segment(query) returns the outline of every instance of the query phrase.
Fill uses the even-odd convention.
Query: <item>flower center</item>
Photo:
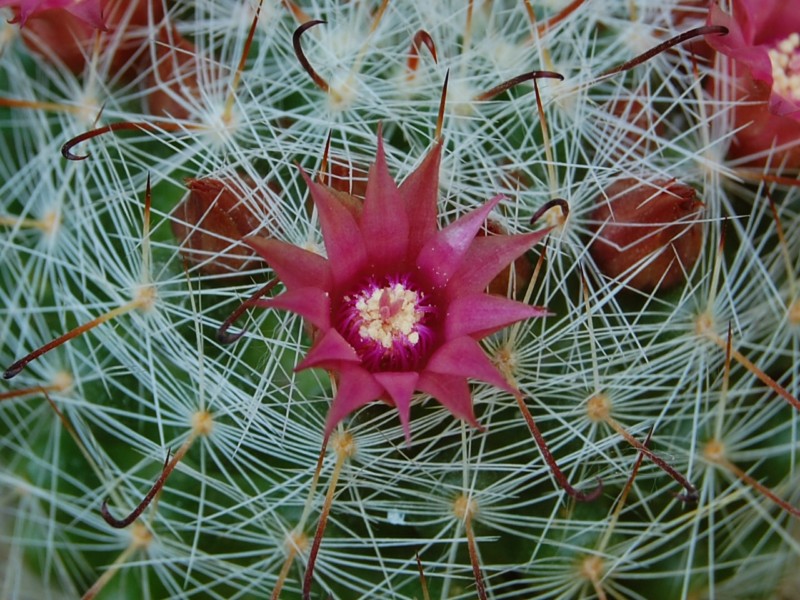
[[[796,32],[791,34],[779,43],[776,48],[769,50],[768,54],[772,64],[773,90],[785,98],[789,99],[800,100],[800,50],[800,34]]]
[[[391,348],[394,342],[399,339],[410,345],[415,345],[419,343],[419,332],[414,329],[423,316],[423,312],[418,309],[419,295],[415,291],[405,288],[400,282],[392,286],[376,289],[368,296],[366,292],[356,300],[355,307],[358,312],[361,323],[358,334],[363,338],[373,340],[387,349]]]
[[[408,370],[417,368],[429,349],[432,333],[427,321],[433,309],[427,302],[426,295],[403,277],[386,277],[383,281],[372,280],[353,294],[345,295],[340,326],[340,331],[360,356],[365,367],[371,370]]]

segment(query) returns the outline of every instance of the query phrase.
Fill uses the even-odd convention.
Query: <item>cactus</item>
[[[741,48],[755,39],[738,31],[752,1],[734,0],[712,8],[692,0],[425,1],[87,0],[38,8],[29,2],[2,2],[0,73],[0,366],[7,370],[0,386],[0,598],[738,598],[790,598],[797,594],[800,553],[800,383],[800,198],[791,102],[769,96],[763,73],[742,59]],[[478,369],[468,375],[474,420],[416,387],[406,422],[393,396],[376,394],[349,415],[327,416],[341,383],[337,368],[295,370],[320,337],[313,320],[276,308],[275,298],[297,286],[280,280],[256,239],[273,239],[325,256],[321,210],[303,178],[358,220],[380,129],[388,172],[398,181],[435,166],[441,229],[502,194],[474,244],[499,249],[526,233],[534,246],[489,289],[549,314],[513,323],[479,341],[499,385],[489,385]],[[784,96],[794,78],[787,58]],[[440,146],[441,161],[426,160]]]

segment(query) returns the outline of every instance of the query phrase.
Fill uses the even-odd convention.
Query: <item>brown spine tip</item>
[[[252,306],[256,306],[260,298],[271,291],[278,283],[278,279],[272,279],[249,298],[240,304],[223,323],[219,328],[216,335],[217,340],[220,344],[227,345],[235,342],[244,335],[246,329],[234,334],[226,332],[240,316],[244,313],[246,309]]]
[[[5,370],[3,374],[3,378],[7,380],[12,378],[19,374],[25,367],[28,361],[24,359],[13,363],[9,368]]]
[[[723,26],[702,26],[690,30],[671,38],[630,60],[601,74],[599,80],[615,74],[629,70],[638,65],[643,63],[657,55],[682,43],[697,37],[705,35],[728,35],[728,29]]]
[[[566,200],[558,198],[551,200],[546,203],[535,212],[530,221],[531,225],[535,224],[544,214],[557,205],[561,210],[563,215],[563,219],[566,220],[570,211],[569,204]]]
[[[110,526],[120,529],[125,528],[136,520],[150,504],[155,496],[163,487],[168,477],[178,462],[182,457],[183,453],[178,453],[170,462],[170,450],[168,450],[164,465],[160,476],[144,498],[131,513],[122,519],[118,519],[111,515],[107,505],[107,499],[103,501],[100,511],[103,518]],[[185,452],[185,447],[181,449]]]
[[[423,45],[427,48],[436,64],[438,64],[438,58],[435,44],[431,36],[427,31],[420,29],[415,34],[412,41],[406,65],[409,79],[413,79],[419,64],[420,49]]]
[[[301,25],[294,31],[292,41],[295,54],[301,65],[311,78],[314,83],[323,91],[327,93],[330,89],[328,82],[320,76],[312,66],[306,56],[302,48],[301,41],[302,35],[309,29],[320,24],[326,24],[325,20],[311,20]]]
[[[552,71],[532,71],[521,74],[506,81],[475,97],[475,101],[486,101],[490,100],[503,92],[513,88],[522,83],[529,81],[534,81],[541,78],[549,78],[563,81],[564,77],[560,74]]]
[[[434,139],[438,142],[441,138],[443,127],[445,109],[449,79],[449,69],[448,69],[445,76],[441,94],[438,112],[436,129]]]

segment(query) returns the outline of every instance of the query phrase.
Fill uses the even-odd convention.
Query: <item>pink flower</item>
[[[770,87],[769,106],[771,113],[800,119],[800,11],[797,6],[785,0],[731,0],[732,14],[725,13],[716,2],[709,10],[708,24],[726,26],[730,32],[725,36],[711,35],[705,38],[713,48],[747,67],[755,80],[763,82]]]
[[[365,404],[381,399],[396,408],[410,443],[410,403],[416,390],[432,396],[457,417],[477,426],[467,379],[480,379],[512,393],[517,393],[488,358],[477,341],[519,320],[546,315],[546,310],[484,292],[495,275],[547,234],[548,230],[516,235],[476,236],[491,210],[503,199],[499,195],[441,230],[438,226],[437,194],[441,144],[437,143],[417,169],[398,188],[388,171],[382,142],[379,137],[376,161],[370,169],[363,207],[341,202],[341,192],[314,182],[303,172],[319,217],[328,258],[276,239],[253,237],[246,240],[271,266],[287,290],[273,299],[253,301],[256,306],[284,309],[297,313],[315,328],[314,345],[296,369],[323,368],[333,372],[338,384],[325,429],[326,438],[342,419]]]
[[[11,7],[15,9],[16,15],[11,22],[23,27],[29,18],[36,17],[41,13],[55,9],[62,9],[99,30],[106,30],[102,13],[101,0],[0,0],[0,7]]]
[[[709,9],[708,24],[726,26],[730,32],[725,36],[709,35],[705,39],[714,49],[730,58],[729,71],[733,99],[746,101],[749,105],[737,106],[733,116],[733,127],[743,129],[737,133],[729,154],[734,158],[768,153],[773,146],[786,147],[772,162],[782,161],[787,167],[800,167],[800,153],[795,142],[800,136],[800,11],[794,3],[783,0],[730,0],[731,14],[724,12],[717,2]],[[750,162],[763,165],[765,159],[756,155]]]

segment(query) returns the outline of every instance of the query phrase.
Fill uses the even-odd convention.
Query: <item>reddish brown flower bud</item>
[[[187,180],[188,194],[176,208],[172,225],[173,232],[179,242],[182,255],[190,263],[199,264],[202,272],[209,274],[237,274],[251,266],[252,261],[260,261],[250,247],[236,242],[247,236],[265,233],[265,217],[270,212],[267,199],[252,179],[246,177],[218,179],[209,177]]]
[[[703,205],[696,197],[695,189],[676,181],[662,180],[644,182],[631,178],[623,178],[616,181],[597,198],[598,205],[592,216],[597,236],[590,249],[596,265],[604,275],[625,281],[628,286],[644,291],[669,289],[681,283],[696,261],[702,249],[703,233],[699,218]]]

